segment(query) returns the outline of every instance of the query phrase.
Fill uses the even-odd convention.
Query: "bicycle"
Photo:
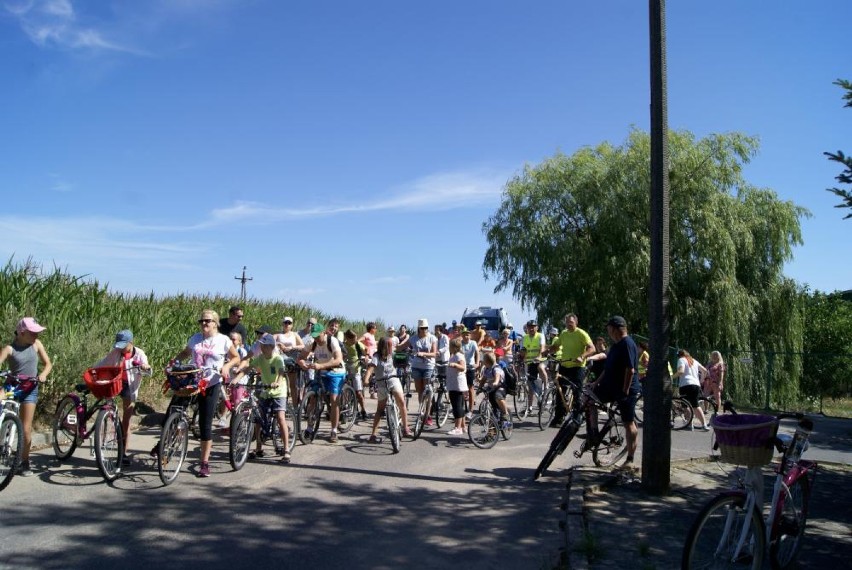
[[[526,363],[518,358],[514,364],[518,378],[516,392],[513,398],[513,402],[516,416],[520,420],[525,420],[533,410],[540,411],[544,401],[544,396],[551,386],[550,380],[548,375],[542,375],[539,371],[538,380],[541,384],[541,388],[536,390],[536,385],[530,382]]]
[[[321,379],[328,371],[318,371],[314,377],[301,401],[298,414],[301,425],[298,435],[300,441],[304,444],[309,444],[313,442],[316,436],[329,395],[322,383]],[[345,433],[353,426],[357,412],[357,399],[351,385],[344,383],[338,396],[338,407],[339,411],[338,432]],[[348,410],[345,417],[342,405],[345,401],[354,404],[354,409]],[[301,430],[302,425],[305,429]]]
[[[394,454],[399,453],[401,445],[402,435],[402,420],[400,412],[393,393],[391,393],[389,383],[390,378],[383,378],[378,380],[374,380],[374,382],[384,382],[386,391],[388,395],[385,406],[385,416],[387,424],[388,434]]]
[[[673,431],[688,430],[692,425],[694,414],[693,408],[685,398],[673,395],[672,399],[670,417],[670,426]],[[637,427],[642,427],[644,423],[644,395],[640,394],[637,400],[635,410],[635,419]]]
[[[505,440],[509,440],[513,432],[513,424],[510,418],[504,423],[492,405],[489,397],[487,397],[488,390],[481,386],[476,389],[476,394],[486,393],[473,417],[468,421],[468,435],[470,440],[478,449],[489,449],[495,446],[500,436]]]
[[[193,403],[197,406],[197,396],[202,386],[200,378],[202,370],[190,364],[183,364],[177,362],[166,368],[166,376],[168,385],[174,393],[174,397],[169,407],[166,420],[163,425],[157,449],[157,464],[159,476],[165,487],[176,481],[187,455],[189,435],[191,427],[191,421],[187,411]]]
[[[229,459],[233,469],[237,471],[243,467],[249,455],[249,449],[255,436],[254,427],[256,423],[259,427],[258,436],[263,443],[271,441],[276,453],[291,452],[295,445],[296,435],[300,428],[298,415],[293,413],[289,403],[285,403],[285,418],[289,433],[288,444],[285,448],[275,412],[268,406],[264,412],[261,408],[258,392],[273,387],[259,382],[260,372],[251,368],[245,373],[248,377],[248,396],[238,404],[232,414],[230,424],[231,436],[229,444]]]
[[[625,428],[615,403],[603,404],[590,388],[587,384],[583,389],[578,403],[572,410],[567,420],[563,423],[534,473],[534,480],[540,479],[558,455],[563,453],[579,429],[586,421],[586,411],[589,406],[594,406],[600,411],[604,412],[606,416],[603,426],[598,430],[598,435],[594,436],[591,429],[587,429],[587,438],[579,450],[574,452],[574,456],[579,459],[588,451],[592,452],[593,461],[597,467],[605,467],[613,465],[627,453]]]
[[[556,413],[556,405],[560,399],[566,414],[572,410],[576,398],[576,394],[580,392],[581,387],[569,380],[569,389],[566,394],[563,389],[559,379],[563,378],[559,371],[558,362],[554,360],[548,360],[548,364],[555,364],[553,376],[553,381],[548,383],[548,387],[544,392],[539,401],[538,422],[540,430],[545,430],[551,423]]]
[[[7,487],[15,475],[20,464],[24,445],[23,426],[19,416],[20,402],[35,388],[37,380],[29,377],[13,375],[10,371],[2,371],[0,375],[2,382],[0,389],[0,492]]]
[[[107,482],[114,481],[121,473],[121,464],[124,453],[124,441],[120,419],[114,399],[121,391],[125,376],[123,367],[99,367],[88,369],[83,375],[84,383],[77,384],[74,390],[62,398],[57,406],[52,426],[54,455],[61,461],[71,456],[79,445],[89,437],[93,437],[91,453],[95,458],[100,473]],[[95,422],[92,431],[87,429],[87,422],[96,415]],[[96,399],[90,407],[88,402],[89,393]]]
[[[793,562],[800,548],[807,520],[810,492],[817,470],[817,462],[802,459],[814,423],[800,413],[784,413],[774,416],[751,414],[738,414],[726,402],[726,409],[735,413],[715,416],[711,422],[718,440],[723,462],[747,466],[745,476],[738,479],[738,489],[722,492],[705,505],[689,530],[682,555],[682,568],[687,569],[710,567],[717,568],[731,567],[761,569],[767,552],[772,569],[787,568]],[[769,513],[763,518],[763,476],[760,467],[772,461],[773,447],[783,455],[775,469],[776,474]],[[793,435],[776,435],[780,421],[787,418],[797,419],[797,427]]]
[[[432,410],[434,414],[436,426],[439,428],[443,427],[449,418],[452,406],[446,384],[447,372],[447,364],[436,364],[436,377],[438,385],[434,392],[434,396]]]

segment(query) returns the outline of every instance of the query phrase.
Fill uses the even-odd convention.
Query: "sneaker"
[[[338,441],[338,436],[336,431],[332,431],[329,439],[330,443],[337,443]]]
[[[151,450],[149,454],[152,457],[156,458],[159,454],[159,444],[156,444]]]
[[[410,428],[406,428],[403,433],[404,436],[407,437],[413,437],[413,434]]]
[[[706,432],[710,431],[710,428],[706,425],[704,425],[698,428],[699,429]]]
[[[375,435],[371,435],[368,441],[368,443],[373,444],[378,444],[382,442],[382,438],[379,437]]]
[[[122,458],[121,463],[122,466],[130,466],[131,464],[131,460],[130,456],[126,455],[125,454]]]
[[[425,421],[425,426],[430,427],[434,425],[434,422],[432,417],[430,416],[431,417],[427,417]]]
[[[209,477],[210,475],[209,463],[207,462],[202,462],[200,468],[199,472],[198,477],[205,478]]]
[[[693,424],[689,424],[691,425],[687,428],[687,431],[691,431],[691,432],[695,430],[695,428]]]
[[[29,460],[25,460],[27,461],[22,461],[18,468],[17,475],[23,477],[29,477],[35,475],[31,468]]]
[[[460,428],[453,428],[447,432],[447,435],[457,436],[458,435],[463,435],[463,430]]]
[[[304,435],[305,439],[311,439],[313,435],[313,433],[311,429],[307,429],[304,431]]]
[[[364,410],[363,409],[360,413],[360,418],[362,421],[366,421],[368,419],[368,415],[366,411]]]

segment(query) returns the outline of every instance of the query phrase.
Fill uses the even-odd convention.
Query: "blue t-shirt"
[[[617,400],[625,396],[624,389],[624,380],[625,370],[633,368],[633,375],[629,391],[638,391],[640,387],[638,376],[638,353],[636,344],[628,335],[612,346],[607,356],[604,372],[604,378],[601,386],[601,390],[606,400]]]

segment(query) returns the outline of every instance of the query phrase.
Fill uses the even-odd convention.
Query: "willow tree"
[[[633,131],[621,147],[606,143],[578,150],[572,155],[557,154],[537,165],[529,165],[506,184],[499,209],[482,225],[489,245],[482,265],[486,278],[496,278],[495,292],[509,290],[525,309],[536,311],[540,320],[557,320],[566,310],[579,313],[582,326],[599,332],[607,315],[621,313],[638,333],[646,330],[649,275],[649,173],[650,137],[642,131]],[[670,208],[670,305],[671,341],[678,346],[748,350],[759,340],[764,351],[801,348],[801,320],[797,303],[784,303],[797,294],[796,285],[782,275],[783,264],[792,257],[793,247],[801,242],[800,218],[808,212],[790,202],[780,200],[773,191],[750,184],[743,178],[743,168],[758,151],[757,139],[736,133],[713,135],[698,139],[687,131],[669,133],[671,203]]]

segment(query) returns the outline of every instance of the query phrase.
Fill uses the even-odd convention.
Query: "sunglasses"
[[[198,324],[205,324],[212,323],[215,321],[212,319],[200,319],[196,322],[198,322]]]

